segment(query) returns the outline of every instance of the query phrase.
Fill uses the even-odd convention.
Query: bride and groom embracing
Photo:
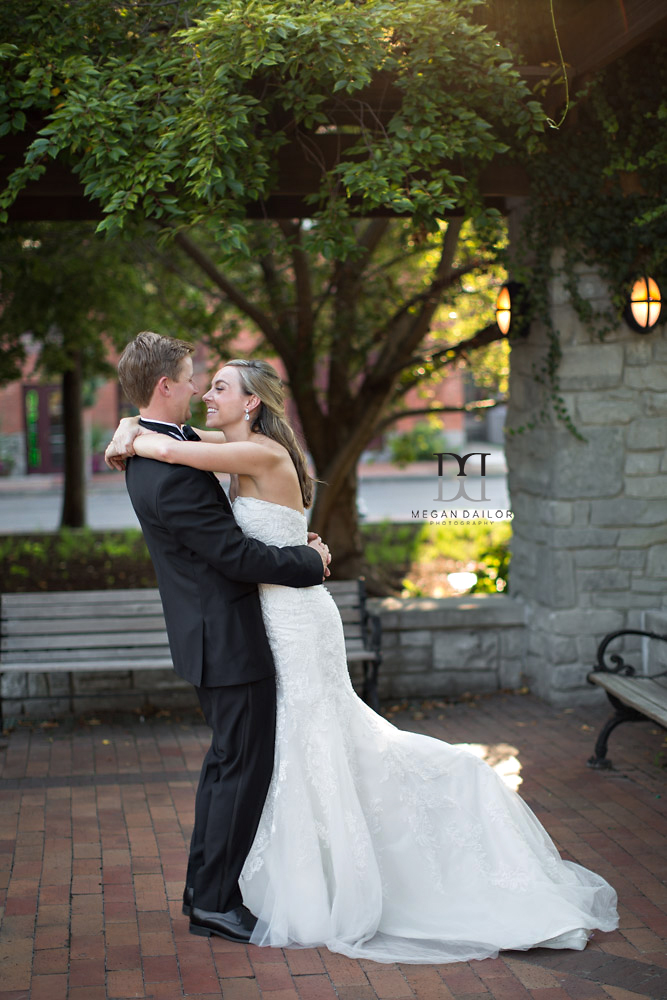
[[[304,509],[310,505],[313,487],[302,451],[284,415],[282,387],[274,368],[261,361],[229,361],[218,371],[206,396],[208,429],[195,432],[186,424],[195,387],[190,344],[144,332],[128,345],[119,361],[120,384],[141,415],[122,422],[106,454],[111,467],[127,467],[127,486],[156,569],[175,671],[194,684],[212,736],[199,781],[184,900],[191,932],[272,946],[325,947],[348,956],[385,961],[438,963],[487,958],[503,949],[584,948],[593,928],[611,932],[617,925],[616,893],[602,878],[576,864],[562,860],[544,828],[517,794],[484,762],[464,748],[396,729],[357,698],[349,679],[342,626],[336,606],[322,581],[328,572],[329,551],[317,536],[309,536]],[[232,508],[213,472],[231,473]]]

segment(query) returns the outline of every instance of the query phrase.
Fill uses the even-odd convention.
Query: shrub
[[[134,529],[118,532],[97,532],[85,529],[64,529],[54,534],[0,536],[0,574],[3,592],[59,591],[145,587],[156,587],[155,575],[141,531]]]
[[[417,422],[411,430],[392,436],[389,440],[390,460],[400,468],[411,462],[434,459],[434,455],[447,450],[447,442],[441,426],[426,422]]]
[[[430,593],[434,590],[423,582],[441,582],[448,572],[463,569],[475,571],[479,579],[472,592],[499,592],[506,588],[511,528],[509,523],[441,525],[386,522],[361,526],[370,594],[400,592],[417,595]],[[97,532],[87,529],[64,529],[54,534],[0,536],[0,566],[1,590],[6,593],[156,587],[155,573],[140,530]]]

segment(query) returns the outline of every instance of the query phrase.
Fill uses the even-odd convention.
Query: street
[[[491,519],[499,519],[497,512],[509,510],[505,473],[497,463],[484,481],[484,495],[481,491],[482,480],[477,477],[469,477],[468,494],[471,499],[449,499],[456,496],[458,485],[453,467],[440,481],[432,467],[400,470],[387,465],[366,467],[361,470],[359,492],[359,509],[364,522],[430,520],[434,511],[438,520],[451,519],[451,511],[468,509],[470,517],[474,517],[474,511],[491,511]],[[59,477],[35,476],[0,480],[0,533],[6,534],[57,530],[60,518],[62,497],[62,484]],[[92,529],[101,530],[139,526],[127,494],[122,475],[110,473],[96,476],[88,483],[87,500],[87,523]]]

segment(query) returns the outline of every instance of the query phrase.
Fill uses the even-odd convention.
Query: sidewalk
[[[440,966],[389,966],[353,961],[326,951],[261,949],[190,936],[180,908],[196,781],[208,733],[195,717],[147,720],[113,716],[68,726],[20,727],[1,741],[8,744],[0,757],[0,1000],[113,1000],[132,997],[159,1000],[347,1000],[589,1000],[667,999],[667,797],[664,734],[651,724],[624,725],[611,736],[610,753],[618,769],[608,773],[590,771],[585,763],[607,709],[555,711],[532,696],[498,694],[460,705],[430,706],[399,712],[393,720],[402,727],[457,742],[481,743],[487,760],[507,772],[514,757],[520,766],[521,792],[566,855],[604,875],[619,891],[622,920],[619,932],[596,935],[583,953],[536,950],[526,953],[503,953],[500,959]]]

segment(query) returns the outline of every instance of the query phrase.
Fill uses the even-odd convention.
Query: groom
[[[275,734],[275,669],[261,614],[257,582],[303,587],[321,584],[329,558],[327,549],[315,535],[309,545],[279,548],[246,537],[235,521],[227,497],[214,474],[134,456],[127,461],[126,484],[155,568],[163,605],[174,670],[195,686],[205,718],[212,731],[212,741],[203,763],[195,804],[195,817],[184,895],[184,912],[190,916],[190,933],[247,942],[256,920],[243,904],[238,880],[257,828],[272,774]],[[141,425],[176,438],[198,438],[188,425],[190,402],[198,390],[193,379],[192,345],[150,332],[142,332],[126,347],[118,363],[119,381],[129,400],[139,409]],[[117,465],[123,448],[112,443],[107,450],[108,464]]]

